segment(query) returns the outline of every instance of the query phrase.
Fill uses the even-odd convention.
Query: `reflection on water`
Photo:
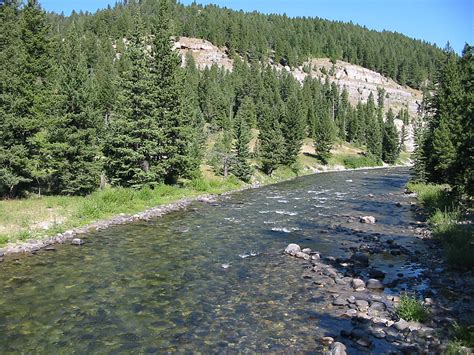
[[[393,209],[390,193],[400,193],[408,178],[406,169],[320,174],[255,190],[244,191],[222,199],[218,205],[195,203],[186,210],[170,214],[150,222],[139,222],[94,233],[87,237],[87,243],[84,247],[61,246],[54,252],[42,251],[37,255],[3,263],[0,270],[0,352],[48,353],[123,352],[150,352],[198,350],[205,351],[292,351],[321,349],[314,335],[324,331],[325,315],[317,299],[324,290],[302,279],[303,264],[280,254],[288,243],[295,242],[319,251],[324,255],[348,256],[347,243],[356,243],[357,238],[349,228],[362,228],[358,223],[346,224],[348,216],[373,214],[379,221],[376,227],[382,234],[396,235],[410,222],[411,214],[407,209]],[[373,199],[367,197],[368,193],[376,195]]]

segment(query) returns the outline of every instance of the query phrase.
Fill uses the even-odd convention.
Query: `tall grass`
[[[434,236],[442,241],[446,251],[446,258],[450,265],[457,267],[469,268],[474,267],[474,229],[472,224],[463,223],[463,216],[448,185],[439,185],[415,183],[410,183],[406,186],[411,192],[416,192],[418,198],[429,214],[428,221],[430,225]]]
[[[0,210],[11,210],[16,213],[0,216],[0,225],[4,226],[0,234],[0,247],[10,242],[24,241],[33,238],[39,238],[61,232],[74,227],[79,227],[95,221],[107,218],[121,213],[130,214],[136,213],[155,206],[173,202],[188,197],[193,197],[203,194],[217,194],[236,189],[244,185],[236,178],[230,177],[226,179],[217,178],[208,180],[202,178],[183,182],[179,185],[169,185],[161,184],[151,188],[136,189],[126,188],[109,188],[95,192],[85,197],[52,197],[48,196],[23,200],[0,201]],[[52,223],[48,230],[41,230],[36,227],[38,221],[51,221],[51,209],[64,220],[60,223]]]

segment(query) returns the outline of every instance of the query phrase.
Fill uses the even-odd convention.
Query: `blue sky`
[[[474,44],[474,0],[468,0],[210,0],[202,0],[196,2],[204,4],[212,3],[239,10],[251,11],[255,10],[265,13],[285,13],[290,16],[310,16],[356,23],[365,26],[370,29],[396,31],[417,39],[422,39],[443,47],[449,39],[453,48],[460,53],[465,43]],[[56,0],[39,0],[46,10],[68,14],[73,10],[95,11],[99,8],[103,8],[110,4],[114,4],[116,0],[78,0],[74,1]],[[193,0],[180,0],[181,3],[188,4]]]

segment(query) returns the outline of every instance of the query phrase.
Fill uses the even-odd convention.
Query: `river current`
[[[322,256],[350,257],[348,248],[358,242],[354,230],[363,227],[358,221],[348,221],[352,217],[372,215],[377,218],[376,231],[393,238],[401,234],[413,220],[411,209],[394,207],[393,196],[400,196],[409,177],[407,168],[317,174],[270,186],[240,192],[219,198],[216,204],[196,202],[185,209],[150,221],[142,221],[95,232],[85,236],[86,244],[81,247],[67,245],[57,246],[55,251],[41,251],[37,255],[9,260],[0,265],[0,353],[142,353],[202,351],[206,353],[213,352],[317,351],[322,349],[316,337],[338,327],[338,322],[321,309],[318,300],[325,290],[302,279],[302,264],[281,253],[289,243],[296,243],[320,252]],[[396,266],[397,259],[372,259],[375,264]],[[406,238],[407,245],[415,242]]]

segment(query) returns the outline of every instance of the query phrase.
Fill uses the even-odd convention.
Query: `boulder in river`
[[[85,243],[84,240],[77,238],[76,238],[72,240],[71,243],[73,245],[79,246],[84,244]]]
[[[313,251],[309,248],[304,248],[302,251],[304,253],[309,254]]]
[[[286,248],[284,252],[287,254],[294,256],[296,253],[301,252],[301,248],[298,244],[290,243]]]
[[[369,224],[375,224],[376,220],[375,217],[371,216],[364,216],[360,217],[360,219],[361,224],[362,223]]]

